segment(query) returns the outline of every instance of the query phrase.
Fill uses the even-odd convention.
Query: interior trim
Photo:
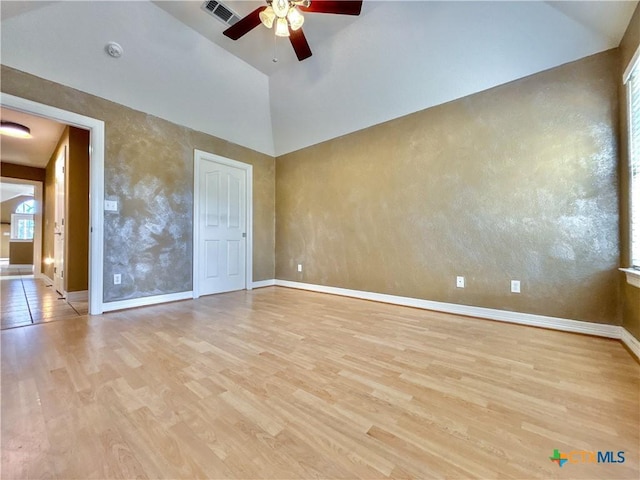
[[[621,332],[620,339],[634,355],[635,355],[636,359],[640,360],[640,341],[633,336],[627,329],[623,327],[619,327]]]
[[[269,280],[265,280],[257,281],[253,282],[252,286],[254,289],[257,288],[261,288],[271,286],[275,286],[276,284],[276,280],[274,279],[267,279]]]
[[[640,288],[640,270],[633,269],[629,268],[620,268],[619,270],[625,273],[626,277],[627,283],[636,287]]]
[[[66,298],[67,302],[87,302],[88,300],[88,290],[83,290],[85,291],[81,291],[67,292]]]

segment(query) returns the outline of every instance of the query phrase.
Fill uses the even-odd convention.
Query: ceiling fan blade
[[[299,61],[301,61],[313,55],[308,43],[302,29],[294,31],[290,29],[290,34],[289,38],[293,48]]]
[[[263,6],[256,9],[227,29],[223,33],[224,35],[234,40],[238,39],[256,27],[261,23],[259,16],[260,13],[268,7]]]
[[[349,0],[312,0],[309,7],[299,7],[300,10],[312,13],[324,13],[350,15],[360,15],[362,4],[362,0],[357,0],[353,1]]]

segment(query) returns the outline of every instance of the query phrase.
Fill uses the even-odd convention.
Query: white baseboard
[[[193,291],[188,291],[186,292],[181,292],[169,294],[152,296],[111,302],[105,302],[102,306],[104,312],[119,310],[138,307],[170,302],[189,299],[193,298]]]
[[[81,291],[67,292],[67,293],[66,299],[68,303],[70,301],[75,302],[88,302],[89,297],[89,293],[88,290],[83,290],[85,291]]]
[[[566,331],[600,336],[610,338],[620,338],[619,327],[611,325],[566,319],[480,307],[462,305],[384,294],[302,283],[283,280],[276,280],[276,285],[281,286],[369,300],[423,309],[506,322]]]
[[[621,331],[620,339],[629,349],[636,357],[636,358],[640,360],[640,341],[633,336],[628,330],[623,327],[619,327]]]
[[[620,326],[604,324],[524,313],[455,304],[384,294],[319,285],[276,279],[274,285],[285,287],[350,297],[392,304],[486,319],[575,333],[579,333],[621,340],[640,360],[640,342],[624,328]]]
[[[255,288],[260,288],[277,285],[276,284],[276,280],[274,279],[267,279],[269,280],[264,280],[253,282],[252,286],[255,290]]]

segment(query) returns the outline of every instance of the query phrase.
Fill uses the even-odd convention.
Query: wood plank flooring
[[[138,478],[342,478],[624,478],[639,479],[640,366],[617,341],[474,319],[278,287],[272,287],[149,307],[1,331],[2,479],[43,478],[75,479]],[[624,451],[625,463],[567,463],[562,467],[550,460],[555,448],[564,454],[573,451]]]
[[[77,317],[88,314],[88,302],[67,303],[52,287],[45,284],[42,279],[35,279],[31,269],[11,268],[13,269],[0,272],[0,328],[4,329]]]

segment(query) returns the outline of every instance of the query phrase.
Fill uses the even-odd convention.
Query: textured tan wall
[[[94,96],[3,66],[1,91],[102,120],[106,125],[105,198],[119,200],[119,213],[105,213],[104,301],[111,301],[184,291],[192,289],[193,150],[196,148],[254,165],[254,281],[274,278],[275,221],[274,216],[275,193],[274,158],[251,150]],[[114,273],[122,273],[122,284],[115,286],[112,281]]]
[[[67,170],[66,197],[66,219],[67,227],[66,250],[65,291],[70,292],[84,291],[88,289],[89,249],[89,146],[90,142],[88,130],[68,126],[69,130]]]
[[[13,241],[10,242],[9,261],[10,265],[33,265],[34,248],[33,241],[25,242],[19,242]]]
[[[429,109],[280,157],[276,165],[276,277],[283,279],[419,298],[605,323],[619,323],[618,284],[619,241],[617,175],[618,98],[617,91],[619,51],[613,50],[440,106]],[[522,281],[522,294],[510,294],[510,279]],[[455,275],[465,275],[467,288],[455,288]],[[305,264],[302,274],[296,272],[297,262]]]
[[[621,235],[621,266],[628,267],[630,262],[629,201],[629,162],[628,139],[627,104],[626,87],[620,82],[620,160],[620,193]],[[620,273],[620,279],[622,294],[623,326],[640,340],[640,289],[627,284],[625,275]],[[621,58],[619,80],[636,51],[640,45],[640,3],[636,9],[620,44]]]

